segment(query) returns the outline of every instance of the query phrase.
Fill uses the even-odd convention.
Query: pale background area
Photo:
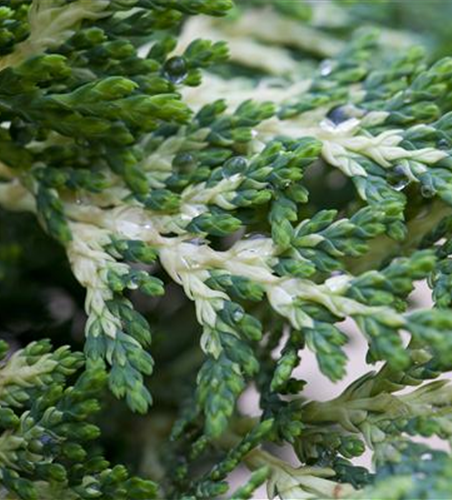
[[[319,371],[314,354],[307,349],[302,352],[302,359],[300,365],[294,372],[294,377],[308,381],[304,395],[308,398],[323,401],[336,397],[353,381],[362,375],[379,367],[381,364],[370,366],[366,364],[365,359],[367,344],[363,336],[357,329],[352,320],[349,319],[340,324],[341,328],[349,337],[349,343],[345,348],[349,358],[347,373],[346,377],[339,382],[333,383]],[[428,308],[432,307],[431,292],[426,282],[419,282],[410,298],[413,304],[413,309]],[[260,416],[257,393],[253,388],[249,388],[242,396],[239,402],[240,409],[249,416]],[[231,477],[231,482],[235,488],[246,482],[250,472],[244,467],[235,472]],[[281,455],[289,462],[295,465],[300,464],[291,449],[281,448]],[[367,453],[355,460],[356,464],[372,468],[371,453]],[[434,448],[448,450],[448,445],[436,437],[428,441]],[[266,489],[264,485],[252,497],[256,500],[268,500]],[[422,437],[417,440],[422,442]],[[408,392],[414,388],[408,388]]]

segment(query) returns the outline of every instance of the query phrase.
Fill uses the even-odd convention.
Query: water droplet
[[[166,61],[163,69],[166,77],[174,84],[179,84],[183,82],[187,76],[187,66],[186,62],[184,58],[179,56],[175,56]]]
[[[336,125],[346,121],[350,118],[351,118],[346,107],[344,106],[339,106],[334,108],[328,113],[327,117],[330,121]]]
[[[261,233],[247,233],[243,238],[243,239],[248,240],[259,240],[266,239],[267,237],[267,236]]]
[[[54,439],[53,437],[48,434],[43,434],[39,439],[40,443],[45,446],[53,444],[55,440]]]
[[[436,193],[436,191],[433,186],[425,185],[424,184],[421,188],[421,195],[426,198],[432,198]]]
[[[322,129],[329,133],[335,133],[339,132],[345,134],[349,134],[354,132],[360,124],[360,120],[355,117],[349,117],[342,121],[338,120],[337,121],[333,121],[327,117],[321,121],[320,125]]]
[[[330,60],[326,60],[322,62],[320,66],[320,74],[323,76],[327,76],[332,73],[333,67],[332,63]]]
[[[172,162],[173,167],[178,169],[183,172],[187,172],[189,170],[193,167],[195,163],[195,159],[194,155],[188,152],[182,152],[175,155]]]
[[[240,173],[244,171],[247,167],[248,163],[246,159],[245,158],[241,156],[237,156],[230,159],[224,164],[223,170],[227,172],[227,173],[231,175],[236,173]]]
[[[243,311],[239,310],[236,310],[232,315],[233,319],[235,322],[239,322],[243,317],[244,315]]]
[[[203,243],[203,239],[201,238],[194,238],[189,240],[186,242],[192,245],[199,246],[201,246]]]
[[[399,164],[394,167],[394,169],[388,173],[388,180],[393,188],[397,191],[401,191],[407,187],[411,181],[410,177],[411,175],[410,169],[403,165]]]
[[[327,116],[330,122],[337,125],[352,119],[360,119],[363,115],[363,111],[354,105],[352,104],[347,104],[345,105],[337,106],[331,109]]]
[[[400,165],[396,165],[396,166],[393,171],[394,173],[395,174],[401,176],[405,176],[406,171],[404,166]]]
[[[445,138],[443,138],[438,141],[438,148],[444,150],[446,150],[450,148],[449,141]]]

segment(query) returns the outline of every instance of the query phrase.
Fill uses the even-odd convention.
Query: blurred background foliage
[[[430,0],[426,1],[418,0],[339,0],[358,22],[365,22],[371,24],[375,24],[393,29],[398,31],[405,30],[413,35],[428,49],[433,60],[445,56],[450,56],[452,52],[452,33],[449,23],[443,21],[452,17],[452,3],[448,0]]]

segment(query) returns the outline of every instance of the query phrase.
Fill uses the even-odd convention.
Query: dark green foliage
[[[72,353],[64,347],[52,352],[48,341],[28,344],[24,350],[15,352],[9,359],[4,360],[1,367],[2,375],[0,395],[0,422],[3,447],[0,469],[1,484],[17,498],[31,500],[63,496],[74,500],[93,497],[106,499],[135,499],[154,498],[158,490],[152,482],[130,477],[125,467],[121,466],[110,467],[108,463],[90,443],[99,436],[99,428],[92,423],[92,416],[100,410],[98,399],[105,387],[106,373],[99,367],[90,367],[82,374],[73,387],[66,387],[67,378],[83,366],[83,357],[78,353]]]

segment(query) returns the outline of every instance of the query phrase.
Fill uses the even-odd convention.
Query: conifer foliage
[[[265,484],[269,499],[384,499],[451,498],[451,455],[419,443],[418,437],[452,440],[452,387],[445,376],[452,368],[452,59],[431,60],[406,32],[398,37],[385,28],[354,30],[362,11],[351,3],[230,0],[0,0],[0,260],[1,300],[5,315],[0,332],[18,329],[13,304],[20,304],[21,334],[0,345],[0,498],[30,500],[249,499]],[[341,381],[348,372],[347,344],[354,341],[343,321],[352,322],[367,345],[369,371],[328,402],[307,397],[303,358],[308,350],[316,356],[319,380]],[[72,298],[73,308],[64,322],[51,319],[46,291],[53,279]],[[413,308],[412,293],[417,282],[429,283],[432,306]],[[247,414],[239,400],[250,387],[259,395],[259,414]],[[245,466],[250,472],[244,484],[231,486],[230,475]],[[299,464],[287,463],[283,446],[293,448]],[[369,450],[374,466],[368,470],[357,459]],[[141,438],[133,437],[125,422],[132,422]],[[84,312],[77,310],[83,292]]]

